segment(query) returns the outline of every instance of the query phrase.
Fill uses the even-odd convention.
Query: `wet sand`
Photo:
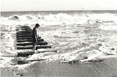
[[[23,70],[23,69],[19,71],[15,71],[15,73],[14,72],[9,70],[10,71],[5,71],[7,70],[2,68],[1,71],[1,77],[15,77],[19,76],[14,74],[19,74],[18,73],[23,75],[23,77],[117,77],[117,58],[112,58],[114,59],[109,59],[102,62],[86,63],[76,63],[72,64],[64,63],[44,63],[46,62],[42,63],[38,62],[30,66],[30,67]]]

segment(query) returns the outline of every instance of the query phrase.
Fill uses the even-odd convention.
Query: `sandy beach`
[[[110,59],[103,61],[105,62],[89,63],[90,64],[84,63],[86,64],[82,63],[67,64],[65,63],[66,64],[62,63],[48,63],[50,64],[44,63],[38,63],[40,62],[33,64],[35,65],[30,66],[30,68],[26,69],[21,69],[23,70],[16,71],[5,69],[2,68],[1,71],[1,77],[15,77],[19,76],[28,77],[26,76],[31,77],[117,77],[117,58],[112,58],[114,59]],[[19,75],[20,74],[22,75]]]

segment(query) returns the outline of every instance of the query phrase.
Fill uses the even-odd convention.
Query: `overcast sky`
[[[117,0],[1,0],[1,2],[2,6],[1,4],[1,10],[4,11],[42,11],[57,10],[83,10],[81,9],[88,10],[117,10]]]

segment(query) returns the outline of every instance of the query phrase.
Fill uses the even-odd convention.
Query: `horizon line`
[[[22,11],[19,10],[17,11],[0,11],[1,12],[34,12],[34,11],[37,12],[49,12],[50,11],[52,12],[59,11],[57,12],[61,11],[59,12],[63,11],[67,11],[65,12],[70,11],[117,11],[117,10],[32,10],[32,11],[30,10],[25,11],[27,10],[20,10]]]

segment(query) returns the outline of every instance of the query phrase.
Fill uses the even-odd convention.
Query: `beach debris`
[[[24,76],[23,73],[18,73],[15,75],[20,76]]]

